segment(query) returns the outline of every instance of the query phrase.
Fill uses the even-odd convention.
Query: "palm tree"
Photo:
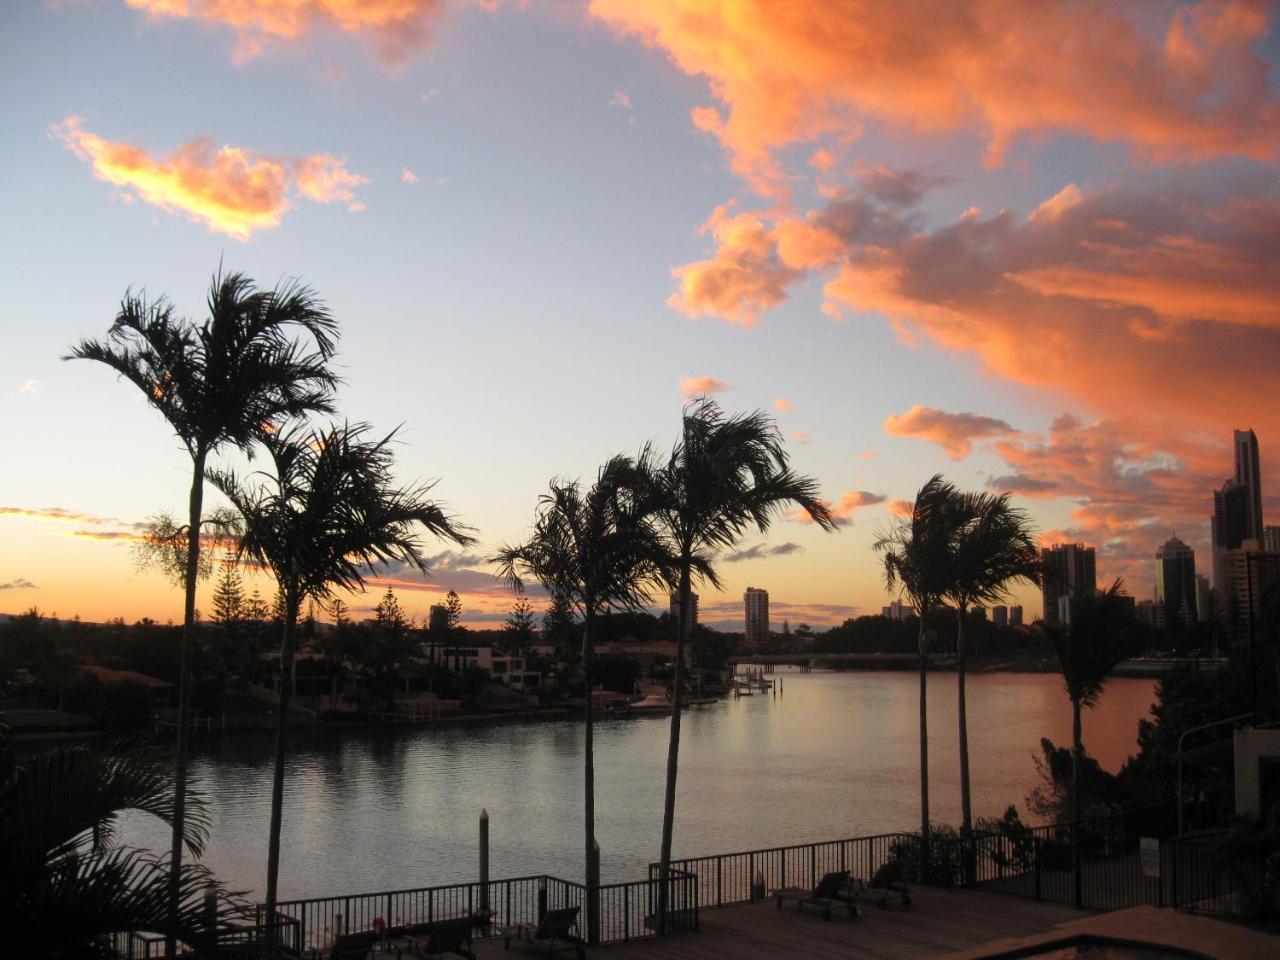
[[[336,323],[311,289],[291,280],[271,290],[262,290],[241,273],[219,274],[213,278],[207,302],[209,317],[199,325],[178,316],[167,299],[152,300],[127,292],[105,341],[83,339],[65,359],[91,359],[105,364],[141,390],[149,403],[158,410],[188,450],[192,463],[188,511],[184,615],[180,654],[175,793],[171,847],[171,900],[176,914],[180,889],[188,757],[189,655],[195,629],[195,608],[205,467],[209,457],[225,446],[247,449],[256,438],[279,429],[288,419],[331,409],[331,392],[338,380],[328,368],[336,344]],[[311,340],[308,347],[291,338],[299,331]],[[175,946],[170,940],[165,954],[172,958]]]
[[[972,821],[966,703],[966,652],[965,621],[968,610],[974,604],[995,602],[1005,596],[1010,581],[1022,579],[1035,583],[1039,581],[1042,565],[1029,518],[1025,512],[1011,506],[1007,494],[962,494],[957,512],[967,520],[958,532],[955,543],[951,583],[946,595],[957,607],[958,714],[963,837],[970,837]]]
[[[599,911],[598,906],[599,866],[595,830],[593,654],[596,621],[609,609],[636,610],[648,602],[651,590],[671,577],[669,563],[637,492],[640,480],[634,461],[617,455],[600,468],[595,484],[584,493],[577,481],[552,480],[549,491],[540,498],[533,529],[525,543],[503,546],[493,560],[503,577],[519,592],[526,578],[540,582],[552,596],[566,602],[582,619],[582,667],[585,685],[584,750],[584,835],[585,877],[588,890],[587,929],[590,943],[598,940]]]
[[[1107,678],[1114,666],[1129,655],[1129,631],[1133,621],[1132,607],[1122,591],[1123,581],[1118,577],[1106,591],[1080,591],[1071,598],[1069,623],[1064,628],[1053,631],[1052,637],[1068,695],[1072,703],[1073,721],[1071,820],[1072,824],[1072,864],[1075,905],[1082,906],[1082,890],[1080,864],[1081,797],[1079,787],[1080,767],[1084,749],[1082,739],[1082,709],[1094,706],[1103,690]]]
[[[33,948],[26,954],[33,957],[114,956],[105,937],[144,930],[162,932],[202,950],[213,946],[217,921],[232,905],[225,895],[211,918],[204,903],[207,890],[219,890],[206,867],[186,863],[179,872],[179,910],[170,909],[168,863],[139,850],[114,844],[114,831],[121,812],[139,811],[173,824],[176,780],[172,765],[160,751],[123,744],[78,744],[55,747],[16,757],[0,742],[0,920],[10,945],[23,942],[23,931],[33,931]],[[202,852],[209,825],[199,794],[192,792],[182,835],[187,849],[196,857]]]
[[[244,519],[237,554],[273,572],[284,602],[283,630],[268,859],[266,914],[269,924],[275,924],[284,782],[285,742],[298,613],[304,600],[329,601],[336,590],[362,589],[365,575],[374,564],[401,563],[426,572],[417,531],[419,525],[435,536],[462,546],[475,542],[463,526],[427,497],[431,484],[396,487],[391,478],[393,433],[380,440],[366,440],[367,424],[334,426],[320,432],[294,427],[264,440],[275,470],[252,485],[227,472],[210,472],[209,479],[229,500]]]
[[[890,591],[899,590],[908,596],[919,617],[918,651],[919,665],[919,712],[921,815],[920,880],[926,879],[929,867],[930,814],[929,805],[927,700],[928,649],[926,623],[931,612],[947,593],[952,582],[956,535],[966,522],[966,501],[955,487],[935,474],[917,493],[910,515],[899,519],[877,533],[874,549],[882,554],[886,585]]]
[[[680,614],[674,623],[676,644],[671,720],[660,853],[658,932],[664,934],[673,831],[680,739],[685,657],[692,583],[695,577],[719,589],[722,585],[711,563],[718,552],[733,546],[748,529],[766,533],[773,518],[789,505],[795,504],[827,532],[835,528],[830,509],[817,496],[817,482],[792,472],[775,422],[761,412],[727,417],[713,399],[702,398],[684,408],[681,433],[668,457],[662,462],[646,448],[640,458],[650,500],[648,504],[674,563],[676,579],[668,585],[677,590]]]

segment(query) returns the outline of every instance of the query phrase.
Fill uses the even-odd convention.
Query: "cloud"
[[[62,521],[78,523],[103,524],[118,524],[122,522],[112,518],[100,517],[59,507],[29,508],[10,506],[0,506],[0,516],[11,516],[32,519]],[[144,524],[136,524],[140,529]]]
[[[691,116],[696,127],[720,139],[735,169],[761,193],[785,193],[787,179],[775,156],[780,147],[832,137],[851,139],[872,122],[907,133],[973,130],[985,139],[987,162],[998,163],[1014,140],[1057,130],[1128,145],[1138,154],[1155,160],[1236,156],[1273,160],[1280,132],[1280,101],[1267,64],[1254,49],[1269,31],[1268,6],[1258,0],[1153,6],[1104,0],[1026,4],[989,0],[960,4],[835,4],[821,0],[803,0],[780,7],[769,0],[662,0],[641,4],[626,0],[591,0],[589,12],[621,34],[662,50],[687,75],[704,77],[717,105],[697,107]]]
[[[680,383],[681,393],[686,399],[690,399],[701,396],[708,396],[732,389],[732,385],[727,382],[708,376],[701,377],[682,377]]]
[[[43,386],[40,380],[33,378],[29,378],[22,383],[18,389],[19,394],[31,396],[39,396]]]
[[[785,397],[779,396],[773,400],[773,407],[776,411],[785,413],[791,412],[795,409],[793,403]]]
[[[412,185],[417,184],[420,180],[419,176],[414,173],[409,167],[402,167],[401,181],[406,184]]]
[[[882,495],[863,490],[850,490],[843,493],[838,502],[823,501],[830,510],[837,527],[843,527],[851,524],[853,515],[860,509],[884,502],[886,498]],[[799,508],[786,511],[787,518],[803,523],[810,524],[814,522],[807,512]]]
[[[794,431],[791,435],[791,439],[798,443],[807,445],[811,442],[808,433],[805,431]]]
[[[611,108],[618,108],[629,111],[632,109],[632,103],[629,94],[624,90],[619,89],[615,91],[608,102],[607,106]]]
[[[869,449],[859,454],[859,458],[863,460],[868,460],[879,456],[879,450]]]
[[[784,556],[802,552],[804,547],[794,542],[788,542],[770,547],[761,543],[741,550],[730,552],[722,557],[723,561],[731,563],[777,556]]]
[[[125,197],[138,199],[171,213],[178,213],[243,242],[259,231],[277,227],[290,207],[290,191],[318,203],[344,202],[353,212],[364,208],[355,198],[353,188],[369,183],[367,178],[348,172],[341,160],[324,154],[296,158],[263,156],[243,148],[228,146],[216,147],[210,138],[198,138],[181,146],[171,153],[154,155],[130,143],[109,141],[82,128],[82,119],[73,116],[50,128],[51,135],[92,167],[96,178],[126,189]]]
[[[266,0],[126,0],[129,6],[145,12],[151,19],[189,19],[230,27],[236,34],[234,60],[241,62],[258,55],[274,44],[297,40],[316,34],[336,31],[360,37],[370,43],[379,59],[390,65],[400,65],[430,41],[432,29],[446,7],[443,0]]]
[[[896,436],[913,437],[940,444],[952,459],[963,459],[969,455],[974,441],[1013,433],[1013,429],[1006,421],[974,413],[953,413],[917,404],[903,414],[891,414],[882,426],[886,433]]]
[[[716,250],[714,257],[676,268],[672,272],[678,283],[678,290],[668,299],[668,304],[687,316],[716,316],[744,326],[752,326],[760,312],[778,305],[785,299],[788,287],[801,277],[800,272],[786,266],[781,262],[769,230],[760,216],[753,213],[729,214],[730,203],[717,209],[703,226],[701,232],[711,234]]]
[[[914,506],[912,501],[901,499],[892,499],[886,505],[886,509],[889,514],[900,517],[910,517],[913,511]]]
[[[27,589],[37,589],[36,584],[22,577],[19,577],[4,583],[0,583],[0,591],[6,590]]]

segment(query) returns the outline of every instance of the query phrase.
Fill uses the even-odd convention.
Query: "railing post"
[[[717,855],[716,860],[716,879],[717,907],[721,907],[723,903],[722,896],[722,872],[723,858]]]
[[[817,844],[810,845],[810,858],[811,884],[816,886],[817,882],[817,856],[816,858]]]
[[[754,903],[757,899],[757,882],[756,884],[757,873],[755,863],[755,853],[749,854],[749,879],[751,894],[750,899]],[[762,891],[759,898],[764,896]],[[759,886],[763,887],[763,883]]]
[[[624,941],[629,942],[630,938],[630,896],[631,884],[626,884],[623,889],[624,891]]]
[[[1042,857],[1042,842],[1041,838],[1032,836],[1032,850],[1034,861],[1034,899],[1039,902],[1042,897],[1041,883]]]

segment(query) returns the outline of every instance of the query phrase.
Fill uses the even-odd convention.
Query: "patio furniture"
[[[795,887],[776,889],[773,894],[777,906],[780,910],[785,900],[796,900],[798,910],[807,904],[821,906],[823,919],[830,920],[832,908],[837,900],[846,904],[850,916],[857,916],[849,870],[841,870],[825,874],[816,886],[811,890]]]
[[[409,952],[417,956],[440,958],[446,953],[454,953],[475,960],[475,955],[471,948],[474,919],[471,915],[438,920],[428,925],[424,936],[408,935]]]
[[[350,933],[336,937],[329,953],[329,960],[365,960],[382,940],[382,936],[375,931],[370,930]]]
[[[551,957],[554,951],[561,949],[573,949],[579,960],[585,956],[585,950],[579,936],[575,933],[580,907],[575,906],[548,910],[537,925],[523,923],[499,928],[499,932],[504,941],[504,949],[508,949],[512,940],[533,944],[543,941],[547,944],[546,956]],[[563,946],[557,946],[556,941],[564,941]]]
[[[900,899],[904,908],[910,906],[910,890],[902,881],[902,864],[897,861],[890,861],[878,868],[870,881],[862,887],[860,891],[870,891],[869,897],[877,900],[877,906],[882,909],[886,907],[889,900],[895,898]]]

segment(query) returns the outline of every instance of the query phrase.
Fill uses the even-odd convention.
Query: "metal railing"
[[[814,886],[825,873],[837,870],[848,870],[855,877],[870,880],[881,866],[897,858],[903,846],[919,843],[915,834],[892,833],[872,836],[777,847],[673,860],[671,869],[696,877],[699,899],[702,904],[719,906],[762,899],[768,891],[791,886]],[[658,877],[659,864],[650,864],[650,878]]]

